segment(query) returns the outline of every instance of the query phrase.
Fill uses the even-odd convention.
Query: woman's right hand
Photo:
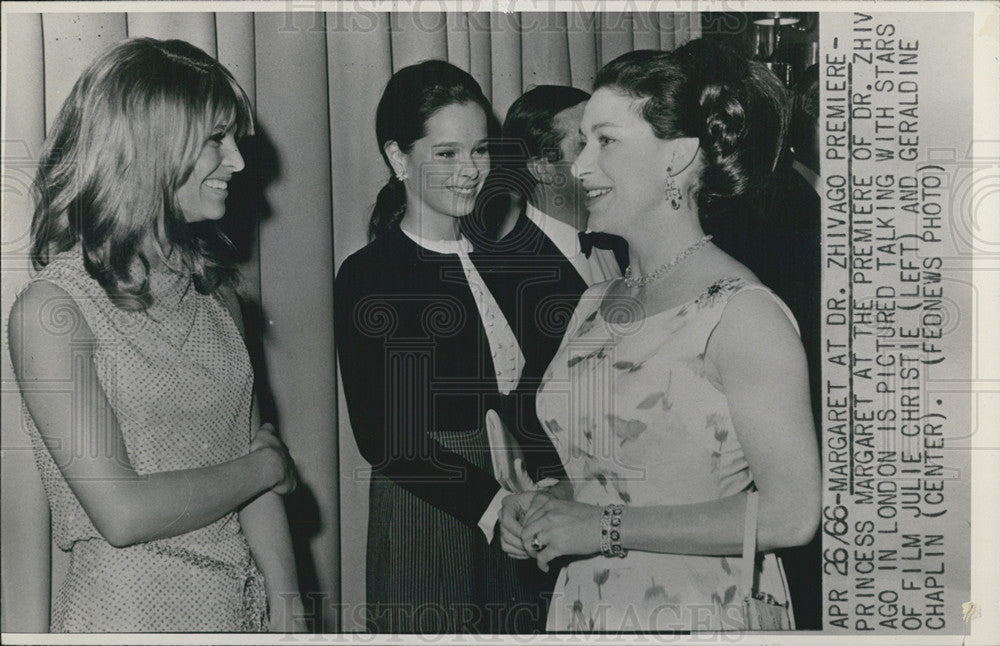
[[[503,498],[500,515],[501,547],[511,557],[517,559],[528,559],[533,557],[523,547],[520,536],[523,521],[526,511],[530,506],[537,492],[533,490],[522,493],[508,495]]]
[[[297,485],[297,477],[294,463],[287,448],[277,436],[273,425],[265,422],[253,436],[250,446],[250,452],[261,450],[273,450],[280,462],[281,475],[279,481],[270,489],[283,496],[294,491]]]

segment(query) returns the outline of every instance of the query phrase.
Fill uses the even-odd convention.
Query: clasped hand
[[[249,449],[251,453],[256,450],[272,450],[277,456],[281,464],[280,480],[270,489],[281,496],[293,492],[297,485],[297,478],[295,466],[287,448],[276,434],[273,425],[265,422],[253,436]]]
[[[507,554],[516,559],[534,558],[541,570],[548,572],[550,561],[561,556],[594,554],[600,551],[600,531],[602,508],[595,506],[558,498],[550,491],[532,491],[510,495],[503,499],[500,517],[502,547]]]

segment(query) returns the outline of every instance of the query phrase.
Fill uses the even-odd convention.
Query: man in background
[[[548,85],[532,88],[513,103],[503,124],[501,140],[491,152],[494,166],[480,194],[477,210],[463,225],[477,249],[477,266],[514,332],[526,361],[518,387],[499,414],[524,450],[528,473],[535,481],[565,474],[552,458],[552,445],[536,417],[535,396],[543,375],[560,344],[577,303],[588,286],[622,275],[621,262],[628,262],[625,242],[614,236],[586,233],[588,217],[581,185],[572,175],[571,167],[582,148],[578,129],[589,94],[573,87]],[[555,571],[545,575],[529,559],[521,572],[543,596],[553,589]]]
[[[627,261],[627,247],[621,237],[587,232],[588,213],[581,184],[572,176],[571,168],[582,147],[578,128],[589,93],[569,86],[542,85],[529,90],[512,104],[504,120],[501,139],[493,157],[496,166],[485,183],[475,223],[482,235],[471,235],[492,266],[490,286],[513,328],[527,361],[521,378],[526,390],[537,388],[543,374],[559,346],[572,313],[586,287],[620,276]],[[526,427],[536,426],[532,391],[524,411]]]
[[[623,270],[620,264],[627,263],[624,244],[619,238],[602,234],[587,233],[588,214],[581,183],[572,176],[571,168],[582,147],[579,126],[589,94],[574,87],[544,85],[531,89],[514,102],[508,112],[502,128],[502,148],[500,162],[513,197],[500,225],[498,236],[528,247],[537,255],[551,255],[554,247],[573,267],[587,286],[620,276]],[[544,234],[551,246],[539,234]]]

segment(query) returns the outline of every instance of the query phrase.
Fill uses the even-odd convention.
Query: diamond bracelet
[[[620,540],[621,539],[620,530],[623,506],[619,504],[610,504],[603,507],[601,522],[601,553],[607,557],[616,557],[623,558],[627,555],[628,550],[622,547]]]

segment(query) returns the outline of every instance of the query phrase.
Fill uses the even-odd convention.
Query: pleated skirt
[[[480,529],[471,527],[417,497],[381,474],[373,472],[369,495],[370,509],[367,551],[367,631],[375,633],[414,633],[533,634],[543,632],[552,580],[539,572],[534,562],[510,559],[501,549],[499,535],[489,544]],[[492,473],[488,441],[484,428],[470,431],[436,433],[433,437],[447,448],[459,454],[480,468]]]

